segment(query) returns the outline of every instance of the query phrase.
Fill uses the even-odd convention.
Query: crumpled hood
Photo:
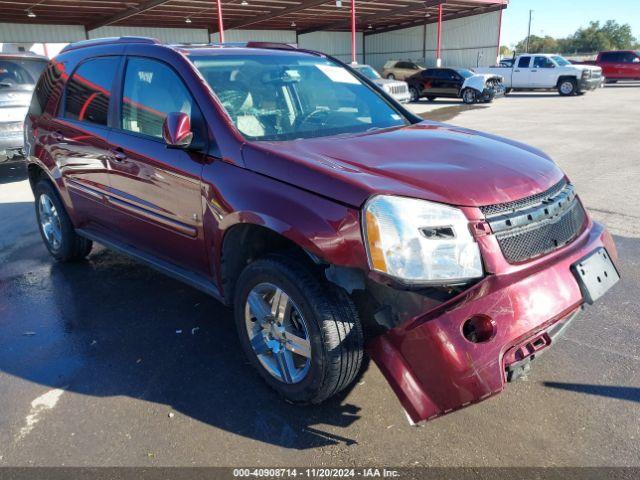
[[[520,143],[470,130],[433,122],[422,122],[415,125],[353,136],[316,138],[281,142],[255,142],[244,146],[243,155],[247,168],[353,206],[361,206],[371,194],[384,193],[419,198],[461,206],[481,206],[514,200],[545,191],[563,178],[563,172],[544,154],[538,150]]]

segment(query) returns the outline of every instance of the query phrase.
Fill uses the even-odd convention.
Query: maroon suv
[[[263,379],[289,401],[319,403],[349,386],[359,373],[365,348],[381,369],[412,421],[428,420],[500,393],[506,382],[518,377],[570,322],[584,303],[592,303],[618,280],[616,250],[607,229],[590,219],[569,180],[547,155],[531,147],[478,132],[423,120],[411,114],[367,79],[340,62],[321,53],[274,45],[171,47],[141,37],[87,41],[71,45],[49,64],[37,85],[26,123],[29,179],[35,194],[37,219],[45,245],[56,260],[71,261],[88,256],[94,240],[203,290],[233,308],[241,345]]]

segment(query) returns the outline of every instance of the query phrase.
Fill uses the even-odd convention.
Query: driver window
[[[538,56],[534,58],[534,63],[533,67],[536,68],[553,68],[554,66],[553,62],[548,58],[546,57]]]
[[[126,69],[122,101],[121,116],[121,125],[122,129],[151,136],[157,138],[162,138],[162,123],[169,112],[180,112],[185,113],[191,117],[194,105],[192,98],[182,81],[171,68],[161,62],[142,58],[129,58]]]

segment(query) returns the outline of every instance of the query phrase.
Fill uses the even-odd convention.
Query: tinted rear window
[[[29,113],[33,115],[41,115],[45,110],[56,85],[61,80],[61,68],[58,64],[50,63],[40,77],[36,86],[29,109]]]
[[[108,122],[108,109],[112,85],[120,58],[114,57],[103,57],[87,61],[80,65],[67,84],[64,117],[70,119],[106,126]]]

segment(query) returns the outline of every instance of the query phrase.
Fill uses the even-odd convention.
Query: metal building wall
[[[84,27],[76,25],[60,25],[30,24],[0,23],[0,42],[7,43],[62,43],[73,42],[86,39],[85,34]]]
[[[207,43],[209,38],[208,31],[204,29],[139,27],[104,26],[88,32],[89,38],[113,37],[128,36],[140,36],[156,38],[165,43]]]
[[[293,30],[266,30],[233,29],[225,31],[225,42],[237,42],[260,41],[268,42],[289,43],[296,44],[296,32]],[[217,32],[211,35],[211,42],[218,42],[219,37]]]
[[[300,48],[316,50],[333,56],[347,63],[351,62],[351,32],[331,32],[319,31],[298,36],[298,44]],[[362,32],[358,32],[356,36],[356,42],[357,62],[363,63],[363,36]]]
[[[442,26],[442,54],[443,66],[461,67],[487,66],[495,63],[497,55],[498,29],[500,12],[491,12],[485,14],[457,19],[444,22]],[[379,71],[387,60],[409,59],[430,66],[435,66],[436,60],[437,36],[437,23],[426,25],[426,36],[425,49],[423,53],[423,35],[425,28],[421,26],[366,36],[366,61]]]

